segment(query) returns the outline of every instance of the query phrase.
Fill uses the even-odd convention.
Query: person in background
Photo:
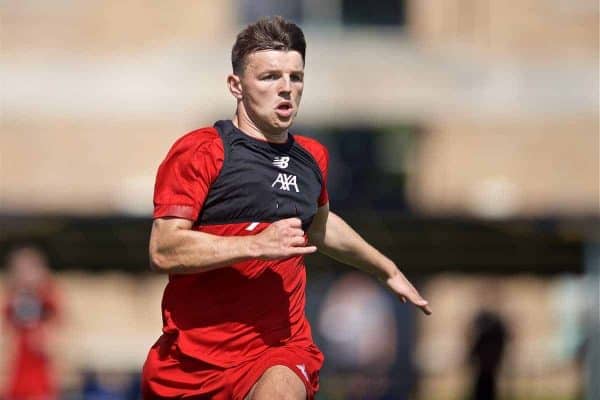
[[[497,393],[497,384],[498,376],[508,339],[508,331],[505,323],[500,315],[495,312],[487,310],[480,310],[476,315],[473,321],[474,338],[470,350],[470,362],[473,367],[474,377],[471,400],[495,400],[498,398]]]
[[[6,296],[3,306],[3,312],[6,328],[12,335],[13,344],[9,347],[14,351],[8,365],[9,374],[4,396],[5,400],[48,400],[57,399],[57,388],[49,351],[50,339],[58,313],[58,306],[56,292],[53,285],[47,259],[37,247],[28,244],[17,247],[10,251],[6,259],[7,280]]]

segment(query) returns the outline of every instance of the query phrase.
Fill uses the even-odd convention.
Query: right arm
[[[316,251],[316,246],[307,246],[300,220],[296,218],[285,219],[273,223],[264,230],[258,234],[249,236],[220,236],[192,230],[192,221],[179,218],[156,218],[153,223],[149,248],[150,262],[152,269],[162,272],[180,274],[187,274],[207,271],[228,266],[234,263],[252,259],[261,259],[268,260],[288,258],[293,256],[309,254]]]
[[[279,259],[316,252],[316,246],[307,246],[299,219],[291,218],[274,222],[258,234],[249,236],[220,236],[193,230],[193,224],[212,184],[220,172],[224,160],[222,142],[215,130],[198,130],[184,136],[174,144],[159,168],[154,192],[154,219],[149,246],[150,264],[153,269],[162,272],[179,274],[194,273],[212,270],[250,259]]]

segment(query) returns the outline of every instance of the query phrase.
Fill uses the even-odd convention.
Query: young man
[[[163,334],[150,351],[143,372],[144,398],[245,399],[312,399],[318,388],[318,373],[324,357],[312,340],[310,328],[304,314],[306,276],[303,256],[318,250],[336,259],[375,274],[405,303],[408,299],[429,315],[428,304],[391,261],[368,244],[338,216],[330,212],[326,187],[328,155],[326,149],[314,139],[288,133],[298,110],[303,90],[305,39],[299,27],[279,17],[259,20],[239,33],[232,51],[233,73],[227,77],[228,88],[238,104],[232,121],[218,121],[214,126],[193,131],[176,142],[159,168],[156,183],[154,221],[150,241],[151,262],[154,269],[170,274],[163,298]]]

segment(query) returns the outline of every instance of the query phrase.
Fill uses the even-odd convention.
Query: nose
[[[283,76],[281,82],[281,84],[279,88],[279,94],[283,96],[288,96],[291,92],[291,80],[289,76]]]

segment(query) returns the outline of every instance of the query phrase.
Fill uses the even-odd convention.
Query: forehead
[[[304,65],[301,54],[298,52],[293,50],[289,51],[277,50],[261,50],[250,54],[247,56],[246,71],[259,72],[269,70],[303,71]]]
[[[29,265],[36,264],[42,265],[46,263],[44,255],[38,250],[34,248],[27,247],[25,248],[19,249],[10,254],[8,260],[10,265]]]

